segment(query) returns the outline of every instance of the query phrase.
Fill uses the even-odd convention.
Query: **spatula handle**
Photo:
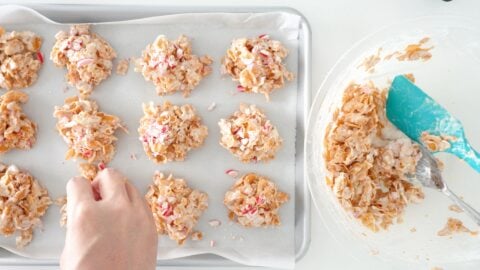
[[[480,225],[480,213],[466,203],[456,195],[446,186],[441,191],[448,197],[465,212],[476,222],[476,224]]]
[[[465,142],[461,148],[456,148],[451,152],[466,162],[474,169],[479,173],[480,173],[480,153],[471,147],[469,143],[465,141]]]

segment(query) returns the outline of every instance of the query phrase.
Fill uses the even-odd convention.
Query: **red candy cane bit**
[[[257,206],[259,204],[264,204],[265,202],[265,198],[262,196],[257,196],[256,199]]]
[[[260,56],[263,58],[267,58],[270,56],[266,53],[261,51],[260,53],[259,51]]]
[[[173,216],[173,209],[172,205],[171,205],[167,203],[167,204],[162,205],[162,213],[161,211],[162,216],[167,217],[171,216],[172,214]],[[167,205],[166,206],[166,207],[163,206]]]
[[[239,92],[243,92],[247,89],[245,87],[241,85],[237,85],[237,91]]]
[[[42,65],[44,63],[44,59],[43,55],[39,50],[37,53],[37,58],[40,62]]]
[[[262,34],[258,36],[258,38],[263,39],[268,39],[269,37],[269,35],[267,34]]]
[[[226,174],[233,177],[237,177],[238,175],[238,171],[237,171],[233,169],[229,169],[225,171]]]
[[[247,205],[242,211],[242,215],[250,214],[252,215],[256,213],[257,212],[257,208],[251,205]]]
[[[106,168],[106,164],[104,162],[100,162],[98,165],[98,168],[100,171],[105,169]]]
[[[87,150],[82,154],[84,158],[85,157],[88,158],[92,156],[93,152],[91,150]]]

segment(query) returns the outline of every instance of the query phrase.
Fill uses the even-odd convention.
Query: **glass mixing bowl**
[[[460,218],[469,229],[478,230],[478,226],[462,213],[457,213],[447,210],[451,202],[439,192],[425,189],[425,200],[418,204],[408,204],[401,224],[394,224],[386,231],[374,233],[364,227],[341,207],[331,190],[325,183],[325,166],[323,158],[323,143],[326,127],[331,120],[333,110],[338,107],[343,91],[351,81],[364,82],[370,80],[383,87],[387,88],[391,79],[397,74],[413,73],[419,86],[464,123],[467,136],[476,149],[480,149],[480,127],[477,117],[480,113],[480,22],[452,16],[435,16],[420,18],[391,25],[363,39],[345,53],[328,74],[315,97],[308,121],[305,149],[307,156],[306,168],[309,185],[314,203],[329,233],[340,242],[346,252],[356,257],[371,256],[390,262],[393,268],[402,269],[409,269],[427,266],[451,267],[451,269],[480,269],[480,236],[473,237],[468,234],[457,234],[450,238],[437,236],[437,232],[445,225],[448,217]],[[445,163],[444,177],[450,187],[476,208],[480,210],[480,177],[463,162],[447,154],[442,154],[437,156]],[[383,54],[404,49],[406,45],[417,42],[427,36],[431,38],[430,42],[434,47],[431,51],[433,57],[428,61],[416,61],[410,62],[388,61],[379,63],[372,74],[366,72],[358,68],[364,58],[375,53],[381,46]]]

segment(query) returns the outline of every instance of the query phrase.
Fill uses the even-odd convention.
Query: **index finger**
[[[127,192],[125,182],[126,184],[126,178],[119,172],[111,168],[107,168],[99,172],[92,183],[97,189],[102,200],[106,200],[117,197],[122,198],[129,200]]]

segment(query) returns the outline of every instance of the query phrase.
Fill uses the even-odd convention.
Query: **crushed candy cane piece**
[[[221,221],[220,221],[216,219],[213,219],[208,222],[210,226],[215,228],[220,226],[221,225]]]
[[[42,65],[44,63],[44,59],[43,55],[39,50],[37,53],[37,58],[40,62]]]
[[[246,88],[244,86],[238,85],[237,86],[237,91],[240,92],[245,92]]]
[[[228,169],[230,170],[225,171],[226,174],[235,178],[238,176],[238,171],[233,169]]]
[[[207,109],[209,111],[213,111],[216,107],[216,103],[214,102],[212,102]]]
[[[98,168],[100,171],[105,169],[106,168],[106,164],[104,162],[100,162],[98,165]]]
[[[94,61],[94,59],[92,58],[86,58],[79,60],[77,63],[77,68],[79,68],[86,65],[92,64]]]

